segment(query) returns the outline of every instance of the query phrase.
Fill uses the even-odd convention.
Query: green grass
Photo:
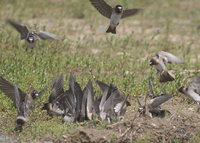
[[[121,20],[117,28],[117,34],[115,35],[104,33],[109,24],[109,20],[98,13],[88,0],[78,0],[68,1],[64,0],[52,1],[48,1],[2,0],[0,3],[1,14],[0,12],[0,75],[4,77],[12,83],[16,82],[19,88],[26,92],[28,85],[32,85],[38,91],[47,84],[60,73],[64,73],[64,88],[68,89],[68,78],[71,71],[75,74],[82,88],[85,87],[89,79],[92,79],[94,88],[96,95],[100,95],[101,93],[94,80],[100,80],[108,84],[112,82],[115,85],[123,92],[131,95],[129,101],[141,94],[148,95],[148,77],[150,76],[153,80],[152,84],[156,93],[159,93],[163,85],[159,83],[156,77],[154,67],[150,67],[148,61],[153,57],[155,53],[163,50],[174,54],[183,58],[188,63],[185,65],[177,64],[167,65],[169,70],[175,70],[175,74],[176,80],[167,84],[165,92],[177,96],[177,89],[184,84],[189,83],[186,77],[195,76],[199,73],[200,64],[199,59],[199,39],[200,33],[199,29],[200,21],[200,11],[197,5],[199,5],[199,0],[194,0],[190,1],[184,0],[143,0],[139,1],[125,0],[120,0],[106,1],[111,5],[121,4],[125,8],[139,7],[145,9],[136,16]],[[36,115],[30,114],[30,121],[28,124],[19,135],[20,140],[25,141],[26,140],[35,141],[39,140],[41,136],[48,134],[56,138],[79,126],[79,124],[71,124],[63,125],[60,118],[55,118],[51,119],[47,116],[45,111],[41,111],[42,104],[48,101],[50,90],[49,88],[42,97],[34,106]],[[30,30],[36,28],[57,34],[61,37],[62,41],[42,41],[38,42],[36,47],[32,54],[25,52],[25,42],[21,41],[19,33],[4,21],[8,18],[16,20],[27,26]],[[14,128],[17,113],[11,101],[0,91],[0,131],[11,135],[15,135]],[[97,128],[102,128],[102,126],[97,126]],[[32,123],[31,120],[36,120]]]

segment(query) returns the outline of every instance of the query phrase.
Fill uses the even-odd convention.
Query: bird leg
[[[33,107],[32,106],[30,107],[34,115],[35,115],[34,110],[33,112]]]
[[[34,48],[31,48],[31,52],[29,53],[32,53],[33,49]]]

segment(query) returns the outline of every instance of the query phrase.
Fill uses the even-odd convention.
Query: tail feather
[[[107,33],[112,32],[110,33],[116,34],[116,27],[115,27],[112,29],[110,25],[106,32]]]
[[[160,82],[162,82],[173,81],[174,79],[175,78],[171,76],[168,72],[169,71],[164,71],[164,73],[160,74]]]

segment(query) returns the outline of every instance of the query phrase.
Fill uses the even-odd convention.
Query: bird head
[[[124,8],[120,5],[116,5],[115,10],[117,11],[115,12],[121,13],[123,9]]]
[[[126,106],[131,106],[131,103],[128,101],[125,102]]]
[[[149,63],[152,67],[152,65],[157,65],[158,64],[156,59],[152,58],[149,62]]]
[[[49,110],[50,108],[50,103],[44,103],[42,109],[43,110]]]
[[[184,94],[185,87],[183,85],[181,88],[180,87],[178,91]]]
[[[29,43],[33,43],[34,41],[34,37],[33,36],[29,36],[28,39],[28,41]]]

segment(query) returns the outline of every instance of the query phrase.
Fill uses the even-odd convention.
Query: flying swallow
[[[138,110],[141,116],[142,115],[143,115],[148,112],[149,113],[150,113],[150,117],[152,118],[152,115],[149,111],[150,110],[157,110],[160,105],[168,100],[173,97],[172,95],[164,94],[160,95],[160,96],[153,99],[149,100],[147,104],[144,106],[141,105],[138,99],[137,99],[139,106]]]
[[[62,116],[64,113],[64,108],[61,102],[62,102],[62,99],[60,98],[58,98],[64,94],[63,83],[63,74],[62,74],[58,77],[57,77],[53,85],[52,91],[49,97],[49,102],[44,104],[42,108],[42,110],[47,110],[47,113],[51,116],[55,115],[58,116]]]
[[[22,130],[22,126],[26,124],[28,121],[29,113],[29,109],[34,103],[35,102],[28,103],[28,94],[25,95],[25,101],[23,102],[21,102],[19,91],[19,89],[15,83],[14,86],[14,90],[13,88],[14,92],[16,106],[18,113],[16,122],[18,126],[16,129],[18,130],[19,128],[20,132]]]
[[[114,7],[112,7],[109,5],[103,0],[90,0],[91,3],[99,12],[101,14],[109,19],[110,19],[110,23],[109,27],[106,32],[107,33],[112,32],[110,33],[116,34],[116,27],[119,23],[120,21],[120,19],[133,15],[137,14],[141,9],[133,8],[135,9],[127,9],[123,10],[123,7],[121,5],[117,5]]]
[[[167,63],[171,64],[172,62],[176,63],[180,63],[184,64],[185,62],[183,60],[176,56],[172,54],[162,51],[157,54],[156,52],[156,54],[150,61],[150,65],[155,65],[157,72],[158,73],[160,73],[160,82],[162,82],[173,81],[174,79],[174,77],[173,77],[169,74],[165,65],[165,63]]]
[[[35,99],[39,99],[44,92],[50,85],[46,85],[45,87],[38,92],[32,88],[31,89],[29,93],[27,93],[23,92],[19,87],[18,90],[20,98],[20,103],[21,103],[25,102],[25,98],[27,100],[26,103],[28,107],[29,108],[30,108],[32,104],[37,100]],[[12,84],[2,77],[0,77],[0,90],[15,103],[16,103],[15,90],[14,85],[12,85]]]
[[[30,48],[32,53],[33,48],[36,46],[36,41],[43,40],[51,39],[52,41],[52,39],[57,40],[59,40],[59,37],[56,35],[43,31],[33,30],[32,32],[25,26],[19,23],[9,19],[6,21],[13,26],[21,35],[21,40],[24,39],[25,39],[26,48],[26,52],[28,48]]]
[[[182,86],[179,90],[179,92],[183,93],[184,94],[193,100],[198,104],[198,107],[197,112],[199,112],[200,104],[199,106],[200,100],[200,75],[195,78],[189,83],[188,87],[186,87]]]

